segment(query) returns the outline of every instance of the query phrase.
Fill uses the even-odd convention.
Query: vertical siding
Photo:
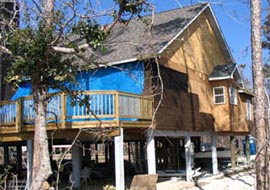
[[[182,130],[203,131],[210,131],[214,130],[220,132],[248,132],[246,121],[242,117],[245,111],[240,98],[238,95],[238,106],[231,106],[229,103],[229,94],[228,90],[229,86],[228,81],[224,81],[219,84],[208,80],[208,76],[216,65],[227,64],[225,55],[211,27],[210,23],[205,14],[202,14],[162,55],[159,61],[160,64],[187,76],[188,80],[187,82],[188,88],[187,92],[176,93],[176,92],[168,94],[168,88],[167,91],[166,97],[160,112],[160,116],[163,120],[166,118],[176,125],[173,127],[173,124],[168,125],[165,121],[159,122],[162,119],[158,119],[157,123],[159,123],[158,128],[175,128]],[[226,100],[225,104],[219,105],[214,105],[213,98],[213,87],[217,85],[221,85],[226,87]],[[175,106],[171,106],[170,98],[177,102],[178,108]],[[173,109],[173,111],[179,113],[172,113],[167,110]]]
[[[212,89],[210,82],[208,80],[208,76],[216,65],[225,64],[225,58],[217,39],[205,14],[202,14],[162,55],[159,61],[160,64],[184,74],[188,77],[188,92],[184,93],[180,96],[175,96],[174,98],[182,97],[181,98],[179,109],[174,110],[181,113],[178,114],[183,116],[183,122],[178,122],[178,129],[185,130],[193,130],[202,131],[207,130],[209,131],[214,130],[214,122],[216,123],[213,116]],[[159,126],[162,128],[166,128],[165,124],[164,126]]]

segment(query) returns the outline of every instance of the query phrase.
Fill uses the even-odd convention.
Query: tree
[[[32,186],[32,190],[47,189],[44,185],[47,179],[52,173],[50,164],[46,126],[46,110],[50,95],[48,92],[49,88],[58,89],[64,91],[70,90],[68,84],[76,83],[76,74],[78,70],[86,70],[95,67],[99,67],[94,60],[87,59],[90,65],[83,67],[78,64],[73,64],[73,61],[80,59],[86,61],[83,53],[87,51],[89,55],[96,51],[102,51],[106,48],[102,44],[111,30],[118,21],[127,24],[129,19],[135,16],[139,17],[141,13],[148,10],[149,5],[146,0],[113,0],[114,4],[111,8],[97,11],[94,7],[102,1],[95,1],[73,0],[65,1],[45,0],[41,1],[31,0],[33,1],[22,0],[18,5],[20,6],[21,28],[11,22],[2,24],[8,26],[8,30],[1,30],[0,52],[11,55],[13,61],[11,67],[9,68],[8,79],[17,85],[22,81],[26,79],[30,79],[32,86],[32,92],[34,100],[34,109],[36,113],[34,140],[34,148]],[[112,21],[103,28],[100,23],[101,17],[105,17]],[[77,41],[85,43],[77,43]],[[13,12],[17,13],[17,10]]]
[[[266,123],[265,110],[264,106],[266,101],[265,102],[264,82],[263,71],[262,56],[261,23],[261,4],[260,0],[251,0],[251,18],[252,54],[252,60],[253,80],[255,99],[254,97],[255,106],[254,104],[255,110],[255,133],[257,141],[257,148],[258,150],[255,163],[256,174],[257,190],[265,190],[269,189],[268,171],[267,140]]]

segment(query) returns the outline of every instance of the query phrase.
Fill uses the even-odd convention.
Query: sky
[[[252,81],[251,58],[251,54],[250,19],[250,8],[249,4],[244,2],[250,2],[243,0],[211,0],[207,1],[193,0],[148,0],[155,5],[155,11],[158,12],[190,5],[191,3],[195,4],[199,3],[210,2],[212,8],[225,39],[237,64],[245,64],[246,66],[244,70],[243,77],[247,78],[248,80]],[[262,7],[268,6],[267,1],[262,0]],[[263,53],[264,60],[270,59],[268,57],[268,53]],[[263,16],[268,12],[263,8]]]

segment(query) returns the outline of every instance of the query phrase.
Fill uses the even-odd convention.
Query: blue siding
[[[125,64],[113,67],[103,68],[93,72],[82,72],[78,74],[77,79],[79,84],[78,89],[81,90],[114,90],[132,93],[139,94],[143,93],[143,84],[144,80],[143,63],[128,63],[130,64]]]
[[[86,72],[82,72],[78,73],[77,80],[79,85],[73,90],[114,90],[132,93],[138,94],[142,94],[144,85],[144,67],[142,62],[133,62],[135,63],[130,63],[104,68],[99,69],[95,71]],[[31,95],[32,90],[31,89],[31,82],[26,82],[21,85],[11,99],[12,100],[16,100],[21,97]],[[50,89],[49,92],[54,92],[57,90]]]

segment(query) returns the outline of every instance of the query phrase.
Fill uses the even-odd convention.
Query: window
[[[249,99],[247,99],[246,104],[246,116],[248,121],[252,120],[251,105],[251,100]]]
[[[215,87],[213,88],[214,104],[224,104],[225,102],[225,87]]]
[[[230,98],[230,104],[237,105],[237,92],[236,88],[232,87],[231,86],[229,90]]]

